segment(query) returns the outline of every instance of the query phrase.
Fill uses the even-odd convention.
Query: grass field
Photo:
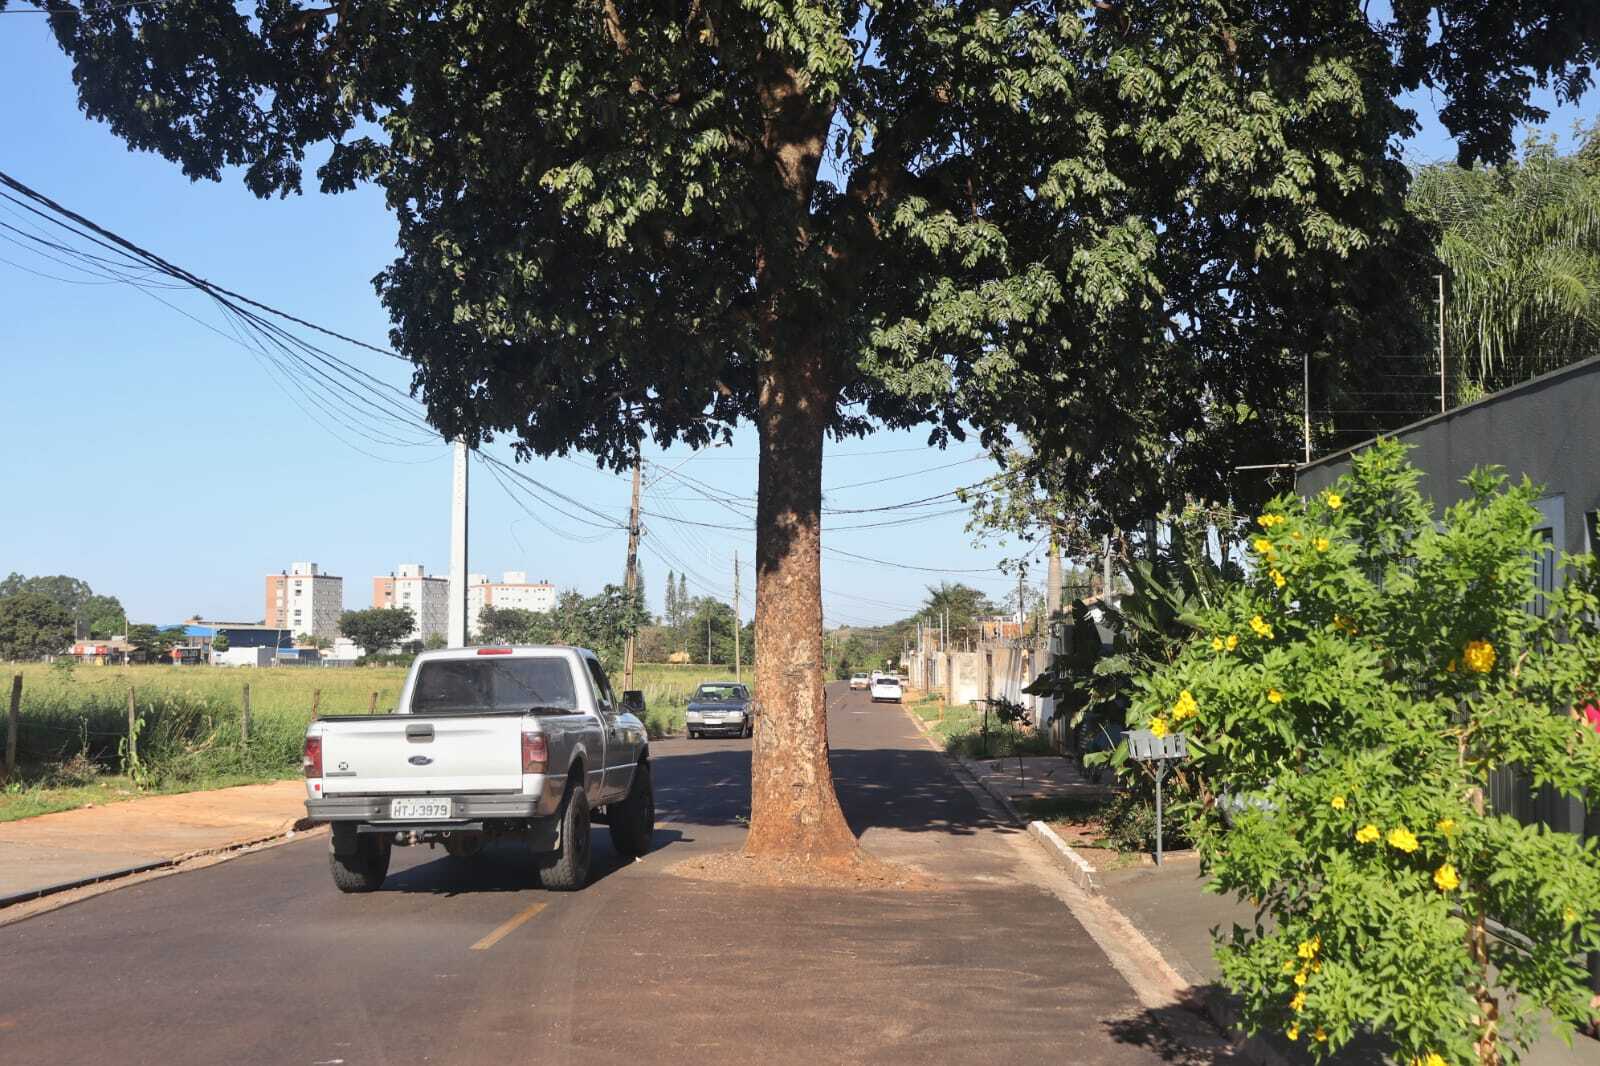
[[[322,715],[366,713],[373,705],[380,713],[393,708],[407,671],[397,666],[338,668],[282,667],[264,669],[145,665],[125,667],[75,666],[68,670],[42,663],[7,666],[0,675],[0,692],[9,696],[11,675],[23,675],[17,775],[0,790],[0,821],[154,792],[184,791],[292,776],[298,772],[301,742],[315,702]],[[634,684],[645,692],[647,724],[653,737],[682,732],[687,697],[700,681],[726,676],[719,667],[640,664]],[[126,757],[130,690],[140,723],[137,773]],[[251,722],[249,743],[240,738],[244,685],[250,685]]]

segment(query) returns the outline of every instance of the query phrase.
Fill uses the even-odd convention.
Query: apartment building
[[[427,575],[421,564],[401,564],[390,575],[373,577],[372,604],[374,608],[410,608],[417,623],[408,639],[427,642],[433,635],[446,640],[448,633],[449,581],[447,577]]]
[[[500,582],[490,582],[485,574],[468,574],[467,612],[473,634],[478,631],[480,614],[485,607],[512,608],[541,612],[553,610],[556,604],[556,587],[546,581],[528,582],[526,572],[507,571]]]
[[[323,573],[315,562],[294,562],[289,569],[274,575],[267,575],[265,582],[265,627],[290,631],[298,640],[301,636],[324,637],[331,640],[339,636],[339,618],[343,611],[343,577]]]

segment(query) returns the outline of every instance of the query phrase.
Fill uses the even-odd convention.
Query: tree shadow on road
[[[985,831],[1013,831],[1010,822],[989,815],[953,774],[947,757],[931,750],[894,748],[836,748],[829,753],[838,796],[851,829],[858,837],[870,829],[890,829],[909,832],[932,832],[969,836]],[[723,826],[748,824],[750,809],[750,751],[748,742],[731,741],[725,749],[674,752],[672,743],[651,746],[658,820],[681,825]]]
[[[1109,1020],[1104,1024],[1115,1041],[1145,1048],[1160,1056],[1164,1061],[1191,1066],[1243,1066],[1259,1060],[1222,1036],[1202,1011],[1201,1003],[1226,995],[1218,985],[1190,988],[1190,1003],[1141,1011]],[[1358,1036],[1354,1041],[1321,1061],[1339,1066],[1383,1066],[1391,1061],[1392,1048],[1386,1052],[1384,1043],[1369,1035]],[[1309,1056],[1280,1036],[1266,1041],[1267,1051],[1284,1063],[1311,1062]]]
[[[533,857],[526,847],[513,840],[497,840],[487,846],[481,855],[460,860],[449,855],[441,848],[434,850],[432,858],[388,875],[380,892],[426,893],[450,896],[465,894],[526,891],[540,888]],[[621,855],[614,850],[603,827],[597,827],[594,840],[589,884],[593,884],[632,864],[632,859]],[[654,834],[651,856],[679,842],[692,840],[678,830],[658,828]],[[397,856],[410,849],[396,849]]]

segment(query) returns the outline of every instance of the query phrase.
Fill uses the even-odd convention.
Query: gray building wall
[[[1543,529],[1554,547],[1576,555],[1592,550],[1589,516],[1600,509],[1600,357],[1559,370],[1465,406],[1411,425],[1390,435],[1411,447],[1407,459],[1424,473],[1419,488],[1433,502],[1437,513],[1467,496],[1462,480],[1473,468],[1498,465],[1517,483],[1524,475],[1544,489],[1538,504]],[[1508,770],[1499,772],[1490,789],[1496,809],[1571,832],[1584,832],[1583,805],[1546,789],[1535,791]],[[1296,470],[1296,491],[1309,498],[1351,470],[1352,449],[1321,458]],[[1552,573],[1557,550],[1540,561],[1542,574]]]
[[[1499,465],[1517,482],[1525,475],[1545,488],[1544,512],[1555,544],[1574,554],[1591,550],[1586,515],[1600,509],[1600,358],[1587,360],[1397,431],[1391,436],[1411,446],[1409,461],[1424,472],[1420,490],[1441,510],[1467,496],[1461,479],[1475,467]],[[1351,449],[1324,457],[1298,469],[1295,483],[1301,495],[1313,495],[1350,470]]]

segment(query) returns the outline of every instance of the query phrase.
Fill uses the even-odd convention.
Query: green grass
[[[284,778],[297,775],[286,772],[278,775],[223,774],[187,782],[167,782],[139,789],[129,776],[118,774],[98,775],[86,784],[49,784],[48,779],[29,784],[19,781],[0,789],[0,823],[92,805],[102,805],[141,797],[206,789],[217,789]]]
[[[1097,823],[1100,813],[1106,805],[1108,797],[1084,796],[1050,796],[1048,797],[1020,798],[1014,802],[1019,811],[1030,820],[1079,824]]]
[[[989,717],[987,746],[982,735],[984,715],[981,709],[974,709],[970,704],[948,705],[935,695],[929,695],[910,706],[911,711],[931,727],[929,731],[940,740],[948,752],[966,758],[990,758],[1053,754],[1048,737],[1033,730],[1025,730],[999,723],[992,711]]]
[[[142,724],[138,744],[145,793],[185,791],[291,777],[298,774],[302,741],[315,701],[322,716],[392,711],[404,681],[405,666],[235,668],[149,665],[108,667],[78,665],[70,669],[27,663],[0,671],[0,693],[9,693],[9,676],[20,672],[24,679],[20,713],[18,774],[0,791],[0,822],[136,794],[126,776],[121,746],[126,740],[130,689]],[[633,682],[646,696],[646,726],[654,737],[682,733],[687,700],[699,682],[731,676],[732,671],[722,667],[639,664]],[[244,685],[250,685],[251,725],[249,744],[241,742],[241,713]]]

